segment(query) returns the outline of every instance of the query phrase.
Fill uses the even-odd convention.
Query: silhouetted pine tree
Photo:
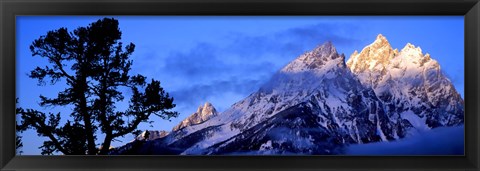
[[[18,135],[18,131],[19,132],[26,130],[20,127],[22,126],[18,124],[18,121],[16,124],[16,150],[17,154],[21,154],[24,152],[21,150],[23,146],[23,143],[21,139],[22,137]],[[16,113],[19,113],[22,109],[17,107],[16,109]],[[18,97],[16,100],[16,104],[18,104]]]
[[[38,80],[39,85],[45,85],[45,78],[50,78],[50,84],[56,84],[61,79],[65,80],[67,88],[59,92],[57,97],[51,98],[40,95],[40,106],[60,106],[73,105],[74,109],[70,114],[71,118],[63,126],[59,126],[61,117],[66,115],[47,113],[31,109],[21,110],[17,113],[22,117],[21,126],[27,129],[35,129],[39,135],[49,138],[42,147],[42,154],[51,154],[58,151],[66,155],[75,154],[108,154],[112,139],[134,132],[139,124],[143,122],[148,122],[148,118],[153,114],[165,119],[178,116],[178,112],[168,111],[176,106],[173,102],[173,98],[168,95],[160,85],[159,81],[152,79],[148,84],[145,77],[141,75],[130,75],[129,72],[133,61],[128,59],[134,51],[135,46],[131,43],[123,47],[121,40],[121,32],[118,26],[118,21],[112,18],[104,18],[85,27],[80,27],[71,32],[64,28],[52,31],[34,41],[30,47],[33,56],[38,56],[48,59],[49,66],[35,68],[28,76]],[[119,88],[124,87],[131,89],[133,95],[129,98],[129,108],[124,111],[116,110],[115,102],[123,101],[125,98]],[[101,131],[105,137],[100,145],[104,147],[100,151],[96,148],[97,130]]]

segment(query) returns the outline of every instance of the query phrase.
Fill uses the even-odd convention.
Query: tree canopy
[[[52,154],[56,152],[60,152],[66,155],[85,155],[108,154],[112,140],[137,131],[138,125],[143,122],[148,122],[151,115],[155,115],[165,119],[179,116],[177,112],[170,110],[175,107],[174,100],[161,86],[160,81],[152,79],[148,82],[146,77],[141,75],[131,75],[130,72],[133,62],[130,58],[136,47],[132,42],[125,46],[120,41],[122,33],[119,28],[119,22],[112,18],[104,18],[84,27],[80,27],[71,32],[64,28],[53,30],[33,41],[30,47],[33,56],[37,56],[48,60],[48,66],[38,66],[29,73],[30,78],[38,80],[38,85],[45,86],[47,80],[51,85],[58,84],[60,80],[64,80],[66,88],[58,93],[57,97],[47,97],[40,95],[40,106],[62,106],[73,105],[73,110],[68,115],[63,113],[54,113],[39,110],[18,108],[17,113],[22,119],[16,130],[22,131],[33,129],[41,136],[49,138],[42,144],[42,154]],[[128,100],[129,104],[127,110],[118,110],[115,105],[125,99],[124,93],[119,89],[123,87],[129,89],[132,93]],[[104,139],[96,145],[98,132],[102,132]],[[60,122],[67,117],[65,124]]]

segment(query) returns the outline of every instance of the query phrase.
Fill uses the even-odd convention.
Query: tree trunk
[[[84,99],[82,99],[80,105],[82,109],[83,117],[85,125],[85,130],[87,137],[87,141],[88,155],[95,155],[97,151],[95,144],[95,140],[93,134],[93,130],[90,117],[87,110],[85,110],[86,108],[86,100]]]
[[[105,130],[106,134],[100,153],[101,155],[105,155],[108,153],[110,146],[111,142],[114,137],[112,136],[113,132],[112,128],[107,118],[107,86],[108,76],[110,71],[108,67],[108,63],[107,61],[107,57],[104,61],[105,73],[100,81],[101,83],[101,88],[99,96],[100,98],[100,122],[104,123],[102,124]]]
[[[110,145],[111,147],[111,142],[113,138],[111,134],[107,134],[105,138],[104,142],[100,151],[100,155],[107,155],[109,151]]]
[[[87,143],[88,155],[96,155],[97,151],[97,147],[96,149],[94,134],[90,115],[88,112],[86,98],[86,94],[85,96],[87,86],[85,77],[83,77],[79,79],[79,92],[78,90],[79,96],[79,101],[80,99],[79,105],[80,111],[83,117],[85,128],[85,133],[87,137]]]

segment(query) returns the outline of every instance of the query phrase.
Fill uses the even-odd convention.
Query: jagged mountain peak
[[[207,102],[206,102],[203,107],[202,110],[201,114],[203,118],[204,117],[210,117],[212,115],[216,115],[217,113],[216,109],[215,108],[211,103]]]
[[[288,92],[298,91],[297,89],[309,90],[314,89],[321,84],[318,80],[326,80],[334,78],[338,76],[344,75],[349,71],[345,63],[345,54],[338,54],[336,49],[332,42],[328,41],[310,51],[307,52],[299,56],[288,64],[274,75],[273,77],[260,88],[261,92],[269,93],[274,90]]]
[[[208,115],[211,114],[216,113],[216,110],[211,103],[207,102],[203,105],[200,105],[197,110],[197,113],[204,115]]]
[[[385,45],[385,46],[389,45],[388,46],[390,45],[386,37],[381,34],[378,34],[376,38],[376,39],[373,44]]]
[[[309,55],[313,58],[320,58],[324,60],[329,59],[335,59],[339,57],[338,53],[336,49],[336,48],[331,41],[328,41],[318,46],[311,51]]]
[[[375,40],[369,45],[364,48],[369,48],[374,50],[375,49],[382,49],[382,48],[386,50],[393,50],[389,42],[386,37],[381,34],[378,34]]]
[[[377,40],[363,49],[361,53],[354,53],[347,63],[348,67],[364,85],[373,88],[378,98],[390,107],[388,113],[392,115],[397,115],[405,119],[415,121],[410,116],[423,118],[420,125],[426,124],[430,128],[441,126],[452,125],[462,122],[463,114],[462,100],[451,83],[442,72],[440,68],[440,64],[435,60],[431,58],[429,53],[424,55],[421,48],[408,42],[403,49],[399,52],[386,45],[380,46],[382,41],[384,44],[382,36],[377,36]],[[426,110],[428,105],[430,108]],[[409,114],[414,113],[414,115]]]
[[[328,69],[324,67],[334,67],[338,66],[341,67],[345,67],[345,56],[342,54],[338,54],[335,47],[331,41],[328,41],[323,44],[317,47],[311,51],[305,53],[301,55],[282,69],[281,72],[288,73],[296,73],[303,72],[311,70],[323,70]]]
[[[417,47],[411,43],[407,43],[405,46],[402,50],[403,51],[403,49],[413,49],[418,49],[416,48],[420,49],[421,52],[421,50],[420,47]]]
[[[410,43],[407,43],[404,48],[400,51],[400,53],[405,54],[410,54],[407,56],[419,57],[423,57],[422,49],[419,46],[417,47],[414,45]]]
[[[386,37],[379,33],[374,41],[374,42],[364,48],[363,48],[361,52],[355,51],[347,62],[346,65],[354,72],[361,72],[367,70],[383,70],[390,62],[398,53],[398,50],[392,48]]]
[[[173,128],[173,131],[175,131],[179,130],[188,126],[194,125],[202,123],[206,121],[214,116],[215,116],[219,113],[217,111],[211,103],[207,102],[203,105],[200,105],[195,113],[192,114],[188,117],[179,123],[178,125]]]
[[[440,66],[436,60],[432,58],[431,57],[429,53],[423,54],[422,50],[420,46],[416,46],[408,42],[405,46],[390,63],[390,68],[402,68],[412,70],[427,70],[431,69],[440,70]]]
[[[337,51],[335,47],[331,41],[328,41],[323,44],[318,46],[313,50],[314,54],[318,57],[327,56],[325,55],[333,54],[337,53]]]

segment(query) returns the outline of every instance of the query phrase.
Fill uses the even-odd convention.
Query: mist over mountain
[[[450,81],[442,72],[438,63],[428,54],[424,54],[420,48],[408,43],[401,51],[392,48],[386,38],[380,34],[372,43],[359,52],[355,51],[346,63],[344,54],[339,54],[331,42],[327,42],[301,55],[274,74],[270,80],[246,98],[237,102],[223,112],[217,112],[211,103],[199,107],[197,111],[174,127],[167,135],[154,139],[138,139],[114,150],[111,154],[174,154],[193,155],[206,154],[210,155],[279,154],[292,155],[315,154],[345,154],[345,149],[348,145],[398,141],[407,137],[412,137],[417,132],[424,132],[439,127],[449,127],[463,124],[464,114],[464,101]]]

